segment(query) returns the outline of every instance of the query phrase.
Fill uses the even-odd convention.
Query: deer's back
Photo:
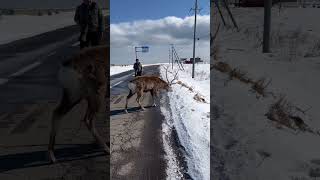
[[[83,76],[88,76],[95,77],[98,82],[102,83],[106,83],[106,70],[109,63],[109,48],[106,46],[98,46],[96,47],[88,48],[81,51],[64,64],[65,66],[69,66]]]
[[[159,89],[164,82],[159,77],[155,76],[139,76],[141,77],[136,77],[136,78],[130,81],[130,82],[135,84],[138,89],[143,89],[145,91],[156,89]]]

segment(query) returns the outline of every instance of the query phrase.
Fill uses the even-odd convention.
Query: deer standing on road
[[[143,93],[150,92],[151,95],[153,100],[153,104],[152,106],[156,107],[155,100],[155,96],[157,96],[158,91],[162,89],[169,91],[171,91],[171,85],[176,84],[172,82],[177,79],[178,71],[175,74],[173,80],[169,81],[167,76],[168,72],[168,67],[165,67],[166,71],[166,76],[167,82],[156,76],[143,76],[137,77],[129,82],[128,85],[129,90],[129,94],[126,99],[125,112],[128,113],[127,108],[128,102],[131,97],[135,94],[137,94],[136,102],[137,100],[137,102],[140,106],[142,110],[145,110],[141,103],[141,98],[143,95]]]
[[[106,100],[107,80],[106,69],[109,64],[109,48],[105,45],[96,47],[85,49],[67,61],[63,63],[58,74],[59,81],[61,82],[63,89],[63,95],[59,105],[55,108],[52,117],[50,137],[48,149],[49,154],[49,158],[53,164],[56,160],[54,153],[54,147],[56,134],[62,119],[72,108],[83,100],[87,101],[87,109],[83,121],[96,140],[104,149],[106,153],[109,153],[109,148],[101,136],[100,136],[95,127],[95,117],[102,107],[105,112],[103,105]]]

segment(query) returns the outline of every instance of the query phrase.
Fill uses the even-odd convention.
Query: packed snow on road
[[[195,79],[191,78],[192,70],[192,65],[189,64],[184,66],[184,71],[180,70],[178,74],[177,84],[172,85],[172,92],[168,92],[168,97],[169,105],[161,107],[162,114],[165,116],[165,120],[163,124],[163,138],[164,148],[166,152],[168,164],[167,171],[168,179],[177,179],[181,178],[183,173],[180,168],[178,160],[171,145],[172,130],[175,129],[181,146],[183,147],[183,155],[187,163],[188,169],[186,173],[194,179],[210,179],[210,99],[210,64],[197,64],[195,68]],[[175,72],[179,70],[176,64],[172,70],[170,65],[162,65],[160,68],[160,72],[162,79],[166,80],[166,67],[169,67],[167,75],[169,80],[173,79]],[[161,102],[165,102],[163,98]]]
[[[319,59],[320,55],[320,27],[317,19],[320,15],[319,8],[286,8],[278,9],[276,5],[272,10],[271,53],[263,54],[261,45],[263,29],[263,8],[233,8],[232,12],[240,28],[239,32],[235,31],[230,28],[221,27],[213,49],[215,59],[212,72],[212,109],[211,150],[212,154],[211,173],[214,179],[257,179],[270,180],[315,179],[320,176],[320,147],[319,143],[320,117],[319,107],[320,103],[320,87],[317,80],[320,75]],[[214,22],[218,22],[220,17],[216,14]],[[217,23],[213,27],[217,27]]]

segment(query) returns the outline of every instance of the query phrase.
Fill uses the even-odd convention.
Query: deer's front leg
[[[60,104],[59,107],[57,107],[53,113],[52,118],[51,127],[49,143],[48,148],[49,158],[52,163],[55,163],[57,161],[55,156],[54,153],[55,138],[56,138],[57,131],[60,125],[62,117],[66,113],[66,109],[65,109],[63,104]]]
[[[157,92],[153,90],[150,91],[153,101],[153,102],[152,106],[155,107],[156,107],[156,105],[155,101],[157,101],[155,99],[157,95],[156,92],[157,94]]]

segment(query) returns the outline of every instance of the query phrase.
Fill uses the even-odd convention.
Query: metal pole
[[[169,66],[170,64],[170,46],[169,48]]]
[[[271,14],[272,0],[264,0],[264,24],[263,41],[263,53],[269,53],[270,51],[270,40],[271,18]]]
[[[171,58],[172,68],[173,70],[173,62],[174,64],[173,59],[173,45],[172,43],[171,50]]]
[[[195,50],[196,34],[196,25],[197,9],[198,9],[197,4],[197,0],[195,0],[195,12],[194,27],[194,34],[193,49],[193,61],[192,74],[192,78],[194,78],[195,70]]]
[[[135,51],[136,59],[138,59],[137,56],[137,52],[136,48],[138,47],[135,47]]]

